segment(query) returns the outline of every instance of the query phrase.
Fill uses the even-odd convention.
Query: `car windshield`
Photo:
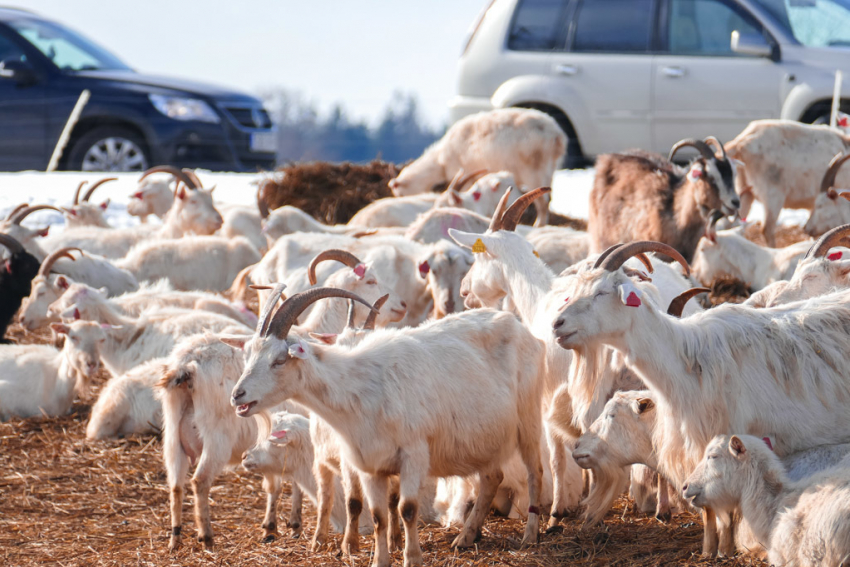
[[[26,18],[20,18],[7,23],[34,46],[58,67],[65,71],[110,70],[131,70],[116,57],[75,32],[54,23]]]
[[[778,23],[782,26],[802,44],[811,47],[850,47],[850,0],[754,0],[776,19]]]

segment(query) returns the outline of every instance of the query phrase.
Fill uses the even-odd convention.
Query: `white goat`
[[[418,271],[420,277],[427,281],[427,291],[433,299],[433,307],[432,316],[438,319],[450,314],[463,310],[463,299],[460,294],[462,282],[474,261],[471,253],[451,242],[443,240],[431,245],[427,256],[419,258]]]
[[[261,253],[266,251],[268,247],[268,242],[263,232],[260,214],[256,207],[218,204],[217,208],[222,213],[223,223],[219,233],[227,238],[244,237]]]
[[[776,436],[779,454],[788,454],[810,444],[836,443],[850,436],[850,415],[832,401],[850,396],[850,382],[840,371],[846,335],[845,325],[850,324],[849,295],[836,294],[781,308],[758,310],[736,305],[725,305],[679,321],[659,311],[619,268],[627,258],[638,253],[657,250],[676,255],[669,246],[651,242],[639,242],[618,247],[594,270],[578,275],[563,293],[569,300],[554,319],[553,330],[559,344],[566,349],[580,349],[595,344],[609,345],[625,355],[629,365],[652,391],[665,421],[665,443],[685,447],[685,451],[661,451],[660,472],[680,487],[695,465],[712,436],[730,430],[749,431],[755,434]],[[717,542],[705,541],[705,552],[713,553]],[[731,552],[732,539],[723,542],[723,552]]]
[[[143,173],[136,191],[132,194],[127,206],[128,214],[139,217],[144,224],[150,214],[160,218],[164,218],[170,209],[174,201],[174,195],[170,185],[172,181],[179,182],[179,169],[169,166],[157,166]],[[171,179],[145,179],[150,175],[159,172],[171,174]]]
[[[414,328],[373,331],[355,346],[314,344],[290,328],[305,305],[323,295],[307,293],[291,296],[269,321],[261,317],[260,329],[247,346],[245,339],[228,343],[247,350],[246,370],[233,390],[231,402],[243,418],[289,398],[321,416],[345,440],[345,460],[360,469],[375,526],[375,566],[384,567],[390,562],[386,531],[387,475],[400,474],[400,512],[405,528],[405,562],[409,565],[423,564],[418,538],[417,509],[421,484],[427,472],[437,477],[479,473],[481,486],[478,501],[454,546],[467,547],[472,545],[502,476],[501,466],[518,446],[528,473],[530,507],[523,544],[536,542],[542,471],[540,463],[540,394],[543,351],[541,345],[512,315],[486,310],[458,314]],[[275,304],[281,292],[279,286],[270,300]],[[297,381],[287,378],[294,372],[300,377]],[[376,378],[384,386],[374,389]]]
[[[705,236],[700,239],[692,263],[692,270],[697,279],[705,285],[710,285],[715,278],[723,276],[730,276],[747,283],[750,289],[757,291],[778,280],[786,280],[791,278],[799,262],[814,242],[810,240],[796,243],[783,248],[771,248],[761,247],[743,236],[745,225],[726,230],[716,231],[714,225],[722,214],[718,212],[708,223]]]
[[[156,240],[140,243],[129,251],[124,259],[116,262],[117,266],[130,272],[140,281],[151,281],[166,279],[178,290],[194,290],[227,291],[242,270],[260,261],[261,255],[253,245],[244,237],[229,238],[214,236],[191,236],[172,240]]]
[[[79,321],[69,325],[55,323],[51,326],[55,333],[66,335],[65,345],[61,351],[45,345],[0,345],[0,420],[4,421],[14,416],[24,418],[44,415],[53,416],[64,415],[70,410],[75,394],[83,395],[87,390],[89,381],[99,370],[99,347],[106,337],[104,330],[96,323]]]
[[[847,277],[850,272],[850,251],[843,249],[830,253],[830,250],[843,243],[850,232],[850,224],[834,228],[821,236],[797,266],[792,277],[787,281],[778,281],[753,294],[744,304],[753,307],[772,307],[825,294],[835,289],[847,287],[850,282]]]
[[[111,228],[104,215],[109,203],[109,199],[97,205],[89,201],[95,190],[103,184],[108,182],[118,180],[114,177],[109,177],[100,180],[91,185],[81,200],[80,195],[82,189],[87,182],[83,181],[77,187],[72,205],[66,208],[62,208],[65,219],[66,227],[93,226],[97,226],[105,228]]]
[[[695,505],[729,510],[738,506],[757,539],[767,548],[769,561],[772,565],[823,566],[837,567],[846,563],[850,553],[850,467],[831,468],[800,481],[790,481],[779,458],[760,438],[748,435],[718,435],[707,444],[704,456],[683,486],[683,495]]]
[[[724,146],[729,157],[741,162],[737,175],[736,188],[741,200],[740,215],[745,219],[755,198],[765,206],[764,235],[769,246],[775,246],[775,228],[781,208],[799,208],[814,209],[821,187],[818,182],[822,180],[832,158],[838,153],[844,153],[850,143],[850,139],[838,130],[827,126],[809,125],[787,120],[758,120],[752,122],[734,139]],[[841,177],[843,186],[849,186],[850,176],[846,174]]]
[[[324,225],[305,212],[293,206],[285,205],[268,213],[263,225],[262,231],[266,238],[272,243],[276,241],[283,236],[300,232],[305,233],[315,232],[320,233],[345,234],[353,229],[346,225]]]
[[[91,410],[91,414],[86,430],[86,437],[90,440],[97,440],[128,435],[158,433],[162,427],[162,409],[160,401],[154,396],[154,387],[166,369],[164,358],[155,358],[137,366],[122,375],[113,378],[106,383]]]
[[[257,438],[258,428],[256,419],[240,420],[227,407],[228,392],[242,373],[244,361],[241,354],[221,343],[218,335],[206,334],[188,338],[177,345],[166,361],[165,369],[157,386],[157,396],[162,401],[164,431],[163,442],[163,458],[169,484],[172,533],[169,544],[171,551],[179,547],[181,536],[183,489],[190,466],[197,462],[197,467],[191,480],[195,498],[195,519],[198,537],[206,549],[213,549],[213,536],[209,506],[209,493],[216,476],[228,465],[234,466],[240,464],[242,454],[253,445]],[[264,540],[276,534],[276,527],[273,522],[263,524]],[[273,501],[279,496],[280,484],[271,481],[263,483],[266,488],[279,490]]]
[[[553,118],[537,110],[517,108],[507,108],[474,114],[457,121],[441,139],[428,148],[423,155],[402,170],[398,177],[390,181],[389,186],[397,196],[412,195],[429,191],[434,185],[447,181],[461,169],[472,171],[482,169],[492,171],[508,170],[513,174],[518,185],[533,188],[551,185],[553,175],[566,149],[566,136]],[[548,195],[544,195],[538,208],[537,227],[548,222]]]

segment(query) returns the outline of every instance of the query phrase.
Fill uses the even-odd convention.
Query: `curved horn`
[[[709,288],[700,287],[689,289],[675,297],[671,302],[667,310],[668,315],[671,315],[680,318],[686,304],[690,299],[699,294],[712,291]]]
[[[79,183],[76,189],[73,202],[73,206],[79,204],[80,193],[82,189],[82,188],[89,182],[84,180]]]
[[[624,243],[618,243],[608,248],[599,256],[594,264],[593,269],[599,268],[607,257],[618,248],[624,245]],[[643,253],[637,253],[635,256],[646,268],[649,273],[654,273],[654,269],[648,257]]]
[[[475,171],[464,177],[457,183],[456,191],[461,192],[469,185],[475,182],[480,178],[488,173],[488,169],[481,169],[476,171]]]
[[[0,243],[8,249],[14,255],[25,251],[21,243],[10,235],[4,233],[0,233]]]
[[[706,159],[716,159],[714,151],[704,142],[700,140],[691,138],[692,139],[685,139],[678,142],[672,147],[668,156],[668,161],[672,163],[674,156],[681,148],[688,147],[693,147],[698,150],[702,157]]]
[[[821,192],[827,192],[834,186],[836,177],[838,172],[846,160],[850,159],[850,153],[844,154],[839,153],[832,158],[821,182]]]
[[[489,231],[494,232],[500,230],[502,224],[501,221],[503,214],[505,211],[510,194],[514,187],[508,187],[498,203],[496,210],[494,213],[489,226]]]
[[[198,189],[203,187],[202,183],[193,169],[183,168],[183,173],[192,180],[194,186],[189,186],[190,189]]]
[[[551,192],[551,187],[540,187],[522,195],[506,210],[502,217],[501,224],[501,230],[514,231],[522,215],[529,206],[533,202],[542,196]]]
[[[8,214],[6,218],[3,220],[10,221],[12,217],[20,211],[27,207],[29,205],[26,203],[22,203],[13,208]]]
[[[451,192],[457,192],[461,177],[464,175],[464,171],[461,167],[451,180],[446,190],[446,191]]]
[[[286,285],[282,283],[277,283],[272,290],[272,292],[263,308],[258,321],[257,329],[261,337],[265,334],[268,328],[270,318],[278,302],[282,295]],[[255,289],[268,289],[268,286],[250,286]]]
[[[139,180],[140,182],[153,173],[168,173],[180,181],[182,181],[188,188],[193,188],[192,180],[181,170],[173,166],[162,165],[153,167],[144,172]]]
[[[725,216],[721,211],[715,209],[710,212],[709,218],[707,222],[706,229],[706,235],[712,242],[716,241],[716,223]]]
[[[349,300],[349,307],[347,317],[347,327],[353,329],[355,326],[355,310],[356,302],[353,300]]]
[[[260,198],[259,193],[258,194],[258,201],[257,199],[258,209],[262,220],[263,219],[268,219],[270,212],[268,205],[264,199]]]
[[[35,212],[41,210],[54,210],[64,215],[64,212],[60,209],[51,205],[36,205],[32,206],[28,206],[16,212],[14,216],[12,216],[8,219],[14,224],[20,224],[26,217]]]
[[[719,152],[721,156],[723,161],[728,161],[728,157],[726,153],[725,149],[722,143],[714,136],[709,136],[704,139],[705,143],[715,147]],[[715,158],[717,154],[715,151]]]
[[[603,262],[599,263],[599,267],[603,268],[609,271],[615,271],[619,269],[625,261],[641,252],[654,252],[663,254],[677,261],[683,266],[686,275],[690,275],[690,269],[688,263],[680,253],[672,247],[664,243],[653,241],[638,241],[623,245],[612,252]]]
[[[824,257],[832,247],[839,245],[850,232],[850,224],[846,224],[832,229],[821,236],[807,252],[805,258],[814,257]]]
[[[86,202],[90,199],[93,193],[97,188],[105,183],[118,180],[114,177],[108,177],[99,180],[93,184],[87,191],[83,197],[82,201]]]
[[[322,252],[315,257],[311,262],[308,268],[308,277],[311,285],[315,285],[317,281],[315,270],[321,262],[328,260],[335,260],[340,262],[353,269],[358,265],[362,263],[355,255],[347,251],[339,249],[330,249]]]
[[[359,301],[370,309],[374,309],[372,305],[354,293],[341,289],[325,287],[313,289],[296,294],[286,300],[275,313],[270,322],[266,331],[265,336],[273,335],[281,339],[285,339],[298,316],[312,304],[321,299],[337,297]]]
[[[38,275],[47,277],[56,261],[63,257],[74,261],[76,260],[70,253],[70,251],[77,251],[83,256],[83,252],[80,248],[72,247],[63,247],[53,252],[46,257],[39,268]]]
[[[389,297],[389,293],[379,298],[373,305],[372,311],[368,315],[366,320],[361,330],[367,330],[371,331],[375,329],[377,318],[383,305],[385,304]],[[352,307],[354,304],[352,300]]]

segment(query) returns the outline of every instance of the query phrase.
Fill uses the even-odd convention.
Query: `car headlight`
[[[189,98],[150,94],[149,98],[153,106],[162,114],[172,119],[182,121],[198,121],[212,123],[219,123],[220,119],[211,106],[202,100]]]

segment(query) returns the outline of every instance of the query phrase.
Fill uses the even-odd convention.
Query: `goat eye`
[[[371,281],[367,281],[367,285],[377,285],[377,282],[374,280],[369,280]]]
[[[595,294],[594,298],[600,297],[601,296],[608,295],[608,292],[603,291],[599,291]]]
[[[286,361],[286,357],[283,357],[276,359],[271,365],[272,368],[278,367],[284,365]]]

